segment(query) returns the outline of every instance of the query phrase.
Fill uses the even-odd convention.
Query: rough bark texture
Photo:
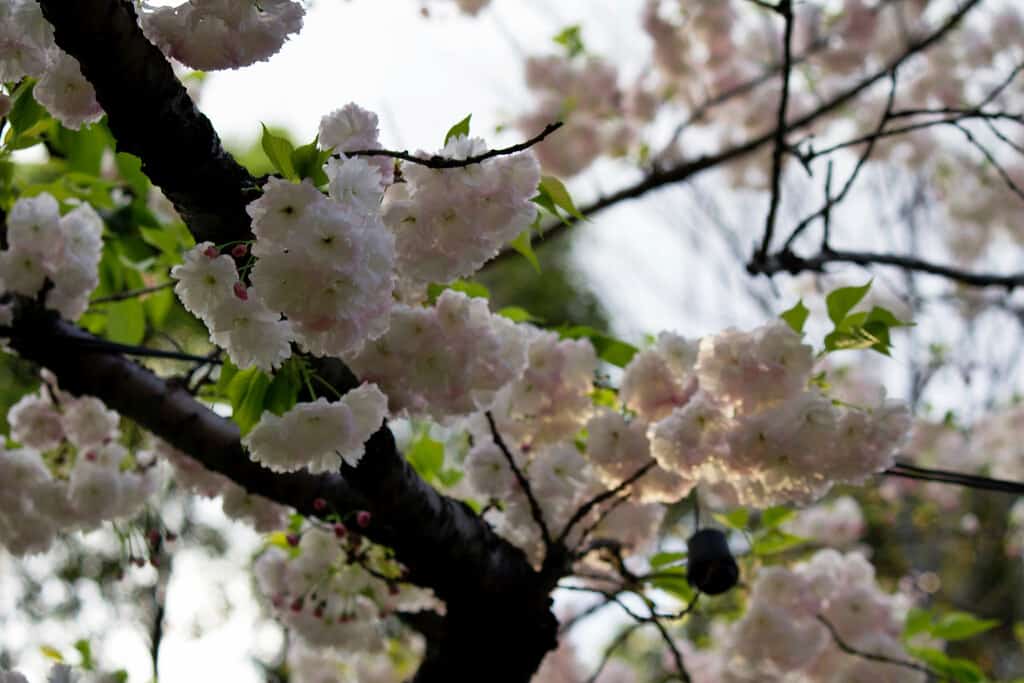
[[[432,588],[447,604],[447,615],[429,630],[428,655],[415,680],[421,683],[480,680],[514,683],[528,682],[546,652],[556,646],[557,623],[550,610],[550,592],[557,578],[535,573],[522,552],[496,535],[468,506],[440,494],[420,478],[397,451],[392,434],[385,426],[367,442],[367,454],[358,466],[333,475],[275,474],[250,461],[241,447],[237,428],[196,401],[192,396],[125,357],[100,352],[73,342],[91,336],[27,301],[19,301],[11,346],[25,357],[52,370],[66,391],[91,395],[250,491],[314,516],[313,499],[324,497],[338,510],[365,509],[373,515],[365,536],[393,548],[414,583]],[[141,34],[131,3],[120,0],[40,0],[45,17],[53,24],[58,45],[81,62],[83,74],[94,86],[120,150],[139,156],[146,173],[173,203],[197,240],[221,243],[251,238],[250,221],[243,207],[259,193],[257,181],[224,150],[209,121],[198,111],[161,53]],[[354,377],[339,363],[328,363],[340,386],[352,386]]]

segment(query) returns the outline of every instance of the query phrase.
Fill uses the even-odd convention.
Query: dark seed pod
[[[728,591],[738,583],[739,569],[729,549],[725,534],[716,529],[706,528],[697,532],[687,541],[688,555],[687,580],[691,586],[709,595],[717,595]]]

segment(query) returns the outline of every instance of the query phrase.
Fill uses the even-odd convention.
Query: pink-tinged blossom
[[[97,122],[103,117],[104,111],[97,101],[94,87],[83,77],[78,60],[59,50],[54,54],[43,75],[33,90],[33,96],[41,104],[59,121],[67,128],[78,130],[84,125]]]
[[[274,471],[283,472],[295,471],[304,467],[315,473],[337,471],[343,462],[351,466],[356,466],[364,455],[364,442],[380,427],[387,410],[387,399],[374,384],[368,384],[353,390],[334,403],[322,398],[312,403],[300,403],[280,417],[266,410],[256,426],[243,440],[253,460]]]
[[[304,10],[300,3],[286,0],[191,0],[176,7],[164,7],[141,12],[140,22],[147,37],[167,55],[194,69],[206,71],[240,68],[267,59],[279,51],[288,37],[302,29]]]
[[[393,414],[429,415],[440,420],[489,408],[499,390],[517,377],[526,364],[525,335],[510,320],[489,313],[486,300],[472,299],[459,292],[445,289],[431,308],[395,305],[387,333],[365,345],[362,350],[345,357],[358,376],[377,382],[389,399],[389,407]]]
[[[386,203],[385,222],[395,235],[397,268],[400,278],[412,284],[443,283],[472,274],[505,245],[529,227],[536,217],[536,207],[530,200],[535,194],[540,178],[539,166],[531,153],[524,152],[458,168],[438,170],[414,164],[402,166],[406,181],[405,198],[397,194]],[[482,139],[456,136],[438,154],[444,157],[463,159],[485,152],[487,148]]]

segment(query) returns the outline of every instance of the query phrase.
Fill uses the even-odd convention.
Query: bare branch
[[[546,549],[550,550],[553,544],[551,535],[544,518],[542,510],[529,482],[519,467],[499,432],[491,412],[486,410],[485,415],[489,425],[493,440],[501,451],[514,474],[528,501],[532,515],[540,530]]]
[[[418,157],[406,151],[378,150],[360,150],[343,153],[346,156],[379,156],[397,159],[435,169],[446,169],[461,168],[481,163],[490,159],[505,155],[509,155],[524,151],[538,143],[563,126],[561,121],[546,125],[542,132],[526,141],[504,148],[490,150],[486,152],[461,159],[452,158],[436,155],[429,157]]]

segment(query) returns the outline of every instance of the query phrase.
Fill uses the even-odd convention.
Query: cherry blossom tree
[[[238,69],[271,58],[303,29],[304,5],[292,0],[193,0],[173,8],[115,0],[2,0],[0,210],[0,328],[11,367],[31,368],[8,402],[9,437],[0,452],[0,546],[15,557],[36,555],[94,528],[119,529],[123,565],[167,563],[179,536],[159,516],[164,492],[221,499],[224,512],[266,535],[252,570],[265,608],[290,634],[282,672],[292,680],[537,681],[975,681],[1002,674],[942,648],[998,626],[967,611],[926,611],[912,592],[879,577],[869,555],[855,548],[869,522],[850,492],[862,487],[891,500],[925,494],[953,509],[962,489],[1022,493],[1019,408],[998,399],[969,424],[931,419],[926,406],[946,359],[908,357],[909,390],[893,400],[865,360],[844,369],[836,359],[885,357],[931,332],[925,302],[968,307],[964,335],[985,309],[1022,319],[1013,294],[1024,276],[991,268],[994,251],[1019,248],[1023,18],[1013,5],[979,0],[645,1],[638,19],[653,66],[631,81],[587,47],[578,24],[558,31],[551,54],[527,58],[524,76],[533,96],[513,123],[520,141],[493,148],[463,120],[416,152],[384,148],[377,114],[353,102],[322,115],[316,139],[299,145],[264,126],[260,145],[271,172],[259,176],[230,155],[184,85],[188,70]],[[694,204],[712,212],[740,194],[757,202],[741,229],[719,220],[720,238],[734,246],[765,315],[754,329],[664,330],[635,346],[593,326],[540,320],[528,306],[491,307],[480,279],[516,259],[540,270],[538,254],[607,209],[706,176],[718,178],[723,200],[698,191]],[[590,675],[581,671],[567,634],[607,606],[630,619]],[[901,247],[863,226],[864,187],[885,175],[899,178]],[[601,160],[631,167],[635,181],[577,203],[564,184]],[[990,397],[1015,384],[1016,353],[1008,353],[989,381]],[[768,286],[804,273],[819,289],[786,299]],[[880,281],[831,282],[834,267],[868,266]],[[575,614],[555,613],[553,596],[569,593],[596,600]],[[653,634],[641,658],[614,659],[640,631]],[[1021,510],[999,511],[1018,547]],[[83,646],[78,668],[106,681]],[[489,11],[480,0],[454,3],[470,16]],[[157,610],[151,636],[155,666],[163,617]],[[27,163],[19,151],[32,149],[48,161]],[[76,675],[61,662],[50,680]]]

